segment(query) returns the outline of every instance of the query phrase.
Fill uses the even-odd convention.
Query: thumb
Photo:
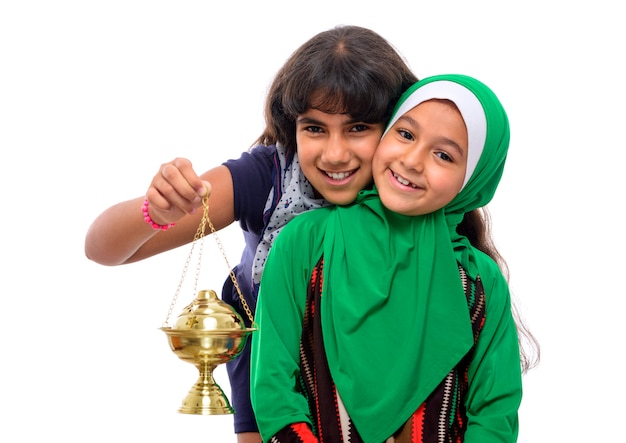
[[[203,180],[202,183],[203,183],[203,187],[199,194],[202,198],[209,197],[211,193],[212,189],[210,182],[206,181]]]

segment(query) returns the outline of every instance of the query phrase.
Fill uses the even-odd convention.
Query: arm
[[[152,181],[145,196],[119,203],[107,209],[96,218],[89,228],[85,240],[85,254],[91,260],[104,265],[119,265],[138,261],[180,246],[192,241],[202,217],[202,196],[210,189],[209,208],[209,217],[217,230],[224,228],[234,221],[234,202],[232,177],[227,167],[222,165],[210,170],[197,177],[189,160],[179,158],[162,165]],[[149,200],[149,215],[156,223],[165,224],[175,222],[176,226],[167,231],[156,231],[144,221],[141,208],[145,197]]]
[[[467,404],[468,427],[465,437],[465,443],[512,443],[517,441],[518,427],[518,411],[521,401],[522,391],[520,357],[515,321],[512,315],[508,285],[499,272],[494,278],[483,280],[487,299],[487,309],[484,326],[478,341],[475,355],[469,369],[469,386]]]
[[[320,256],[321,248],[315,238],[320,229],[319,225],[300,223],[311,218],[313,211],[297,217],[286,226],[277,238],[268,256],[263,275],[256,313],[256,319],[259,329],[252,336],[251,397],[259,429],[265,441],[275,436],[280,442],[299,441],[316,441],[311,431],[311,419],[307,400],[297,387],[300,370],[300,345],[308,284],[311,274],[314,258]],[[301,440],[293,439],[298,435]]]

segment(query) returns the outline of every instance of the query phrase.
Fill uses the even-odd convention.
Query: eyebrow
[[[319,121],[315,119],[308,117],[298,117],[296,120],[297,123],[306,124],[311,124],[320,125],[323,124]]]
[[[438,142],[449,146],[458,152],[458,154],[465,158],[466,154],[458,143],[453,140],[442,136],[437,137]],[[406,121],[408,125],[416,128],[420,127],[419,123],[411,117],[406,114],[400,117],[399,117],[394,126],[401,121]]]
[[[296,123],[304,124],[308,124],[319,125],[321,126],[325,124],[325,123],[319,120],[315,119],[311,117],[299,117],[296,119]],[[350,118],[350,119],[343,123],[344,124],[352,124],[362,122],[362,120],[359,120],[354,118]]]

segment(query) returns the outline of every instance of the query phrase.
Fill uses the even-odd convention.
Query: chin
[[[391,211],[404,215],[413,215],[414,208],[412,207],[407,208],[406,202],[401,201],[401,203],[392,197],[389,197],[386,193],[382,192],[380,195],[381,201],[385,207]]]
[[[325,198],[326,201],[334,205],[347,205],[354,202],[356,200],[357,194],[358,193],[353,193],[355,194],[347,195],[344,194],[340,195],[336,195],[330,196]]]
[[[356,200],[356,196],[355,198],[349,199],[326,199],[326,201],[333,205],[342,206],[348,205],[352,203]]]

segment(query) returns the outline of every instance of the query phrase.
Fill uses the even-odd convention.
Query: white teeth
[[[342,180],[348,177],[353,173],[351,172],[343,172],[335,173],[327,172],[326,175],[334,180]]]
[[[417,186],[404,178],[395,173],[393,173],[393,175],[397,180],[397,181],[406,186],[410,186],[409,185],[414,188],[417,188]]]

